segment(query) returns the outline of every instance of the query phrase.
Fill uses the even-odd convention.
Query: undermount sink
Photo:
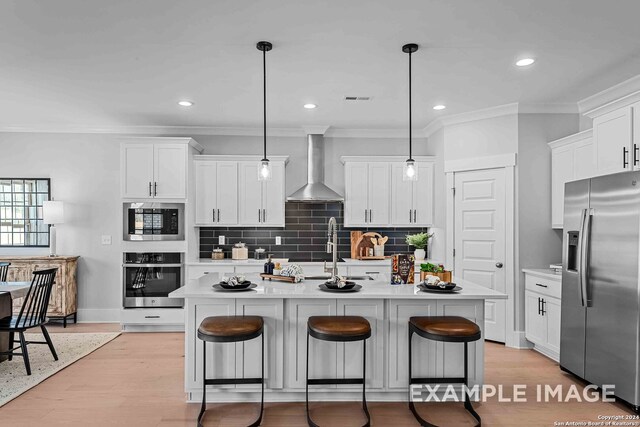
[[[366,275],[362,276],[342,276],[347,280],[353,281],[362,280],[373,280],[375,279],[371,276]],[[306,280],[327,280],[331,277],[328,275],[318,275],[314,276],[310,275],[312,276],[304,276],[305,281]]]

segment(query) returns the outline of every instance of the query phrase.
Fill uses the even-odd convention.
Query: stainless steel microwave
[[[141,241],[154,240],[158,241],[175,240],[184,240],[184,204],[174,203],[149,203],[147,202],[135,203],[128,202],[123,204],[123,239],[130,241]]]

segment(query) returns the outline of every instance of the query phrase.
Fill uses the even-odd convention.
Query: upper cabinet
[[[285,193],[285,163],[289,157],[271,157],[272,179],[268,181],[258,181],[259,158],[249,161],[246,156],[196,156],[194,160],[196,189],[195,206],[195,226],[233,226],[284,227],[285,221],[284,213]]]
[[[190,138],[131,138],[121,144],[121,198],[138,200],[151,199],[187,199],[187,167],[190,150],[195,149],[201,153],[202,147]]]
[[[341,159],[345,165],[345,196],[344,209],[345,227],[368,227],[372,226],[393,227],[424,227],[433,225],[434,160],[430,157],[416,157],[416,162],[418,169],[418,181],[402,181],[404,159],[388,157],[381,158],[369,157],[356,157],[346,156]]]
[[[552,185],[551,189],[552,207],[551,219],[553,228],[563,228],[564,204],[564,190],[566,182],[589,178],[595,175],[595,160],[594,153],[593,134],[592,130],[587,130],[549,143],[551,150],[551,159]]]

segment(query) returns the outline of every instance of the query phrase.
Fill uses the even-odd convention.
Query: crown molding
[[[258,164],[262,159],[262,155],[214,155],[205,155],[201,154],[199,155],[194,155],[193,157],[195,161],[254,161]],[[285,166],[289,161],[289,155],[270,155],[268,157],[270,162],[284,162]]]
[[[556,148],[572,144],[579,141],[592,138],[593,136],[593,129],[590,129],[580,132],[549,142],[548,143],[549,147],[553,149]]]
[[[629,96],[640,91],[640,74],[586,98],[582,100],[578,101],[578,108],[580,113],[587,115],[592,112]]]
[[[365,156],[341,156],[340,159],[341,163],[344,164],[348,162],[395,162],[402,163],[406,162],[407,158],[406,156]],[[413,156],[412,158],[417,162],[432,162],[436,160],[436,156],[430,156]]]
[[[578,107],[576,103],[541,103],[537,104],[523,103],[518,103],[518,114],[578,114],[579,112]]]
[[[624,107],[627,107],[635,103],[640,101],[640,91],[637,91],[600,106],[594,109],[584,112],[583,114],[588,117],[592,119],[614,111]]]

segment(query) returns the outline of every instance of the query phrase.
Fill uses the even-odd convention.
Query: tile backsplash
[[[332,216],[336,218],[338,225],[338,256],[344,258],[350,257],[350,231],[354,230],[369,231],[375,231],[389,238],[385,246],[385,254],[406,253],[413,251],[405,242],[405,235],[428,231],[428,228],[344,228],[343,204],[338,202],[328,203],[312,203],[286,202],[285,207],[285,227],[262,228],[252,227],[200,227],[200,258],[210,258],[212,250],[216,247],[221,247],[225,253],[225,258],[230,258],[232,245],[241,241],[247,244],[249,251],[249,258],[253,258],[255,249],[259,247],[264,248],[268,254],[272,254],[278,258],[288,258],[293,261],[322,261],[331,259],[331,255],[326,253],[327,231],[328,220]],[[218,245],[218,238],[221,234],[226,236],[226,245]],[[282,236],[282,245],[275,245],[275,236]]]

